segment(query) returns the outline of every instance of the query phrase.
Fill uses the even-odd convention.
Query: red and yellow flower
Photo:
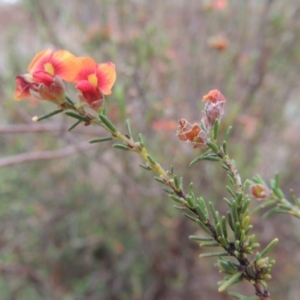
[[[57,104],[61,104],[65,102],[65,88],[63,80],[73,82],[78,73],[79,69],[79,64],[78,59],[72,54],[69,51],[63,50],[54,51],[50,49],[42,51],[35,55],[28,68],[29,73],[22,75],[18,75],[16,78],[16,86],[14,94],[14,98],[17,100],[21,100],[25,98],[33,97],[42,100],[47,100]]]
[[[91,58],[87,57],[79,57],[78,60],[80,65],[80,69],[75,79],[77,83],[75,87],[77,89],[82,93],[78,97],[84,102],[88,104],[91,108],[95,110],[99,110],[103,107],[104,103],[104,95],[109,95],[114,84],[116,79],[116,74],[115,65],[110,62],[98,64]]]

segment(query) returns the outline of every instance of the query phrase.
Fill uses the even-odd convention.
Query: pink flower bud
[[[202,122],[205,128],[210,129],[214,126],[214,123],[216,119],[220,120],[224,112],[224,108],[226,101],[225,97],[223,95],[220,91],[216,90],[211,90],[208,94],[203,97],[202,101],[206,101],[205,107],[204,108]]]

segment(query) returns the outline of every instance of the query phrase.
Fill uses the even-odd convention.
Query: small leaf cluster
[[[263,217],[266,218],[274,214],[288,214],[300,219],[300,199],[296,197],[293,191],[291,189],[289,201],[280,187],[279,175],[275,174],[274,178],[270,180],[270,186],[264,181],[260,175],[257,175],[252,178],[253,179],[246,182],[250,185],[257,184],[261,184],[271,191],[270,192],[268,198],[259,205],[253,210],[253,213],[267,207],[272,207],[263,214]]]

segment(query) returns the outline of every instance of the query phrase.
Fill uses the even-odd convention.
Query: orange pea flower
[[[80,69],[75,79],[78,84],[74,87],[82,93],[78,97],[84,102],[88,104],[91,108],[95,110],[99,110],[103,107],[104,103],[104,95],[109,95],[114,84],[116,79],[116,74],[115,65],[110,62],[98,64],[90,57],[79,57],[78,60],[80,65]]]
[[[206,143],[207,141],[207,136],[206,132],[203,131],[200,126],[196,123],[192,125],[187,120],[183,119],[182,118],[179,122],[177,134],[179,140],[193,143],[194,148],[200,147]]]
[[[47,100],[57,104],[63,104],[65,101],[65,88],[63,80],[73,82],[79,70],[79,64],[77,58],[72,54],[69,51],[63,50],[54,51],[50,49],[42,51],[35,55],[28,68],[29,73],[16,76],[16,86],[14,94],[14,98],[18,101],[31,96],[41,100]]]

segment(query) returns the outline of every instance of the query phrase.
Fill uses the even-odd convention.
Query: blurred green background
[[[215,259],[199,259],[200,248],[187,237],[197,233],[198,228],[173,208],[173,204],[153,179],[153,174],[137,167],[142,161],[134,154],[111,148],[110,142],[89,146],[88,139],[107,136],[101,128],[79,126],[70,133],[65,130],[73,123],[65,116],[58,116],[33,124],[30,117],[56,109],[49,103],[28,101],[18,103],[13,100],[14,77],[18,74],[26,73],[27,66],[36,53],[46,48],[67,49],[79,56],[92,56],[97,62],[113,61],[117,67],[117,81],[107,103],[108,115],[124,134],[126,119],[130,117],[134,133],[143,132],[148,148],[156,159],[167,169],[173,164],[177,174],[184,176],[185,187],[193,180],[197,192],[215,203],[221,213],[228,211],[221,198],[228,196],[223,184],[227,176],[219,164],[202,162],[188,169],[189,162],[200,153],[176,138],[176,122],[182,117],[192,121],[199,121],[202,107],[201,98],[211,89],[220,89],[227,99],[226,113],[222,122],[222,135],[229,125],[234,124],[230,150],[244,179],[259,173],[268,181],[278,170],[285,193],[291,188],[300,196],[300,71],[300,4],[298,0],[207,1],[195,0],[88,0],[39,0],[2,1],[0,3],[0,93],[1,97],[0,220],[0,300],[64,300],[133,299],[154,300],[232,299],[225,294],[217,293],[217,283],[222,277],[214,266]],[[277,260],[269,286],[274,299],[299,300],[300,236],[300,222],[287,216],[273,216],[264,221],[259,214],[253,217],[254,229],[262,246],[277,236],[281,241],[271,255]],[[253,289],[247,282],[233,289],[244,294],[253,295]],[[77,96],[73,88],[69,86],[70,95]]]

